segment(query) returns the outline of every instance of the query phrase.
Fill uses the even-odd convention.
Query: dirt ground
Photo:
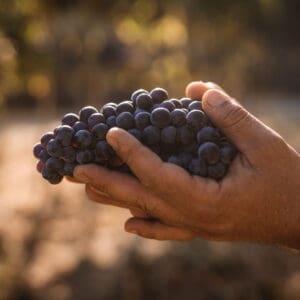
[[[45,182],[36,171],[31,149],[42,133],[54,127],[59,120],[55,117],[49,116],[42,118],[37,115],[23,115],[10,113],[0,116],[0,289],[0,300],[19,299],[67,300],[122,299],[290,299],[300,299],[300,256],[288,250],[265,246],[245,244],[216,243],[199,240],[187,243],[167,242],[158,242],[139,238],[123,232],[123,223],[129,215],[125,210],[97,205],[87,200],[81,185],[73,184],[65,181],[57,186],[52,186]],[[288,142],[299,151],[300,147],[300,103],[296,97],[260,96],[243,101],[247,108],[285,137]],[[269,99],[263,103],[262,98]]]

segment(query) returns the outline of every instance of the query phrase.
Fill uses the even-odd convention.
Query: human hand
[[[123,130],[114,128],[108,134],[107,139],[122,160],[127,163],[138,178],[135,178],[94,165],[78,166],[75,171],[75,178],[85,183],[88,197],[98,202],[130,208],[136,217],[129,219],[124,226],[126,230],[148,238],[178,240],[187,240],[197,237],[214,240],[262,242],[300,248],[300,203],[299,199],[300,189],[299,179],[300,169],[300,157],[280,136],[254,117],[226,94],[218,88],[214,89],[214,85],[197,82],[187,86],[187,96],[197,99],[203,96],[203,108],[210,118],[241,151],[232,164],[226,177],[220,182],[191,175],[178,166],[162,162],[158,156]],[[145,215],[152,218],[146,220]]]

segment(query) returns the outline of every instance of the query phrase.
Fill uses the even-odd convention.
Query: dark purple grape
[[[75,122],[72,127],[73,127],[74,131],[77,132],[81,130],[88,130],[88,128],[87,124],[83,123],[85,122],[79,121],[77,122]]]
[[[164,143],[170,144],[174,144],[176,142],[177,130],[174,126],[167,126],[161,130],[161,141]]]
[[[216,143],[220,142],[219,141],[220,135],[217,129],[209,126],[205,126],[207,127],[203,127],[197,134],[197,140],[199,144],[201,144],[208,141]]]
[[[49,155],[53,157],[59,158],[62,154],[62,150],[63,148],[61,144],[58,140],[55,139],[51,139],[48,143],[46,149]]]
[[[132,175],[133,174],[130,168],[127,164],[121,164],[123,165],[114,168],[114,170],[119,172]]]
[[[201,128],[205,126],[206,120],[205,115],[203,111],[195,110],[193,110],[188,113],[186,117],[187,125],[187,126],[195,131],[199,131]]]
[[[180,99],[180,104],[181,102],[182,107],[188,109],[189,104],[193,102],[193,100],[189,98],[185,98],[187,97],[183,98]]]
[[[62,119],[61,123],[63,124],[61,125],[67,125],[72,126],[76,123],[75,122],[79,121],[79,116],[77,114],[71,113],[67,113]]]
[[[112,147],[105,141],[101,141],[96,144],[95,152],[96,154],[96,159],[104,160],[108,160],[112,159],[115,155],[115,153]]]
[[[170,112],[165,108],[164,108],[161,107],[157,108],[151,112],[151,121],[152,125],[157,126],[155,127],[161,128],[165,127],[170,124],[171,117],[170,116]]]
[[[191,160],[188,167],[188,170],[191,174],[200,176],[205,177],[207,176],[207,167],[204,161],[200,158],[195,158]]]
[[[175,126],[176,127],[180,127],[184,125],[185,125],[186,121],[186,112],[184,110],[180,109],[174,109],[170,114],[171,120],[171,124]]]
[[[154,88],[150,93],[151,96],[153,100],[153,103],[160,103],[167,99],[168,99],[168,93],[165,89],[157,87],[158,88]]]
[[[142,139],[142,134],[140,130],[135,128],[131,128],[133,129],[129,129],[128,132],[129,133],[134,136],[137,140],[141,141]]]
[[[76,147],[80,149],[84,149],[88,148],[91,144],[93,140],[93,135],[87,130],[80,130],[76,132],[73,139],[73,142]]]
[[[180,159],[182,167],[186,169],[188,169],[189,164],[193,158],[193,155],[191,153],[183,152],[184,153],[179,153],[178,158]]]
[[[169,163],[175,164],[176,165],[182,167],[182,163],[181,159],[177,156],[172,155],[172,156],[169,157],[167,161]]]
[[[33,148],[33,153],[34,157],[38,158],[38,159],[40,158],[40,154],[43,149],[42,145],[40,143],[36,143]]]
[[[160,107],[166,108],[167,109],[171,112],[176,108],[172,101],[168,101],[170,100],[166,101],[165,101],[160,104]]]
[[[59,157],[65,161],[65,162],[70,163],[74,162],[76,159],[76,150],[71,146],[66,146],[68,147],[64,147],[62,151],[62,155]]]
[[[105,140],[107,132],[108,132],[109,128],[107,124],[106,124],[101,123],[96,125],[92,128],[92,132],[94,136],[97,140]]]
[[[54,138],[54,133],[52,132],[48,132],[44,134],[43,134],[40,141],[41,141],[41,144],[43,148],[46,148],[49,141]]]
[[[116,108],[117,108],[118,104],[114,102],[108,102],[110,103],[106,103],[105,106],[104,104],[102,108],[108,106],[112,106]]]
[[[117,127],[125,129],[129,129],[134,127],[134,119],[133,115],[129,112],[122,112],[122,113],[118,115],[116,119],[116,123]]]
[[[204,142],[198,149],[198,154],[199,158],[203,159],[206,163],[211,164],[215,164],[220,158],[220,151],[219,147],[215,143],[209,142]]]
[[[143,130],[143,129],[151,124],[150,117],[151,116],[150,113],[146,112],[141,112],[137,114],[136,114],[134,118],[135,120],[135,124],[138,129]]]
[[[43,178],[47,180],[52,184],[57,184],[61,182],[63,178],[63,176],[57,172],[53,170],[50,170],[46,167],[45,166],[42,170],[42,174]]]
[[[50,157],[50,156],[47,150],[45,149],[41,151],[39,157],[40,160],[45,163]]]
[[[76,163],[65,163],[64,168],[64,172],[66,176],[70,176],[73,177],[74,170],[77,165]]]
[[[237,154],[237,149],[232,146],[229,143],[229,145],[222,147],[221,148],[221,161],[225,164],[230,164],[234,159]]]
[[[174,105],[177,110],[178,109],[182,108],[182,105],[179,99],[173,98],[168,101],[171,101]]]
[[[62,125],[58,127],[57,127],[56,131],[56,135],[55,139],[60,142],[62,146],[67,146],[71,145],[72,139],[75,132],[73,128],[68,125]]]
[[[144,89],[139,89],[134,92],[133,93],[131,96],[131,99],[134,105],[135,107],[136,105],[136,100],[139,94],[140,95],[142,93],[148,93],[148,91]]]
[[[109,127],[110,128],[115,127],[116,125],[116,116],[110,116],[106,121],[106,123]]]
[[[63,170],[64,166],[64,161],[58,158],[52,157],[51,157],[46,161],[45,166],[48,170],[52,170],[57,172],[62,175],[64,174]]]
[[[105,105],[104,107],[103,105],[102,112],[103,114],[106,119],[110,117],[111,116],[115,116],[116,114],[116,107],[114,106],[109,105]]]
[[[91,163],[94,159],[94,153],[90,150],[84,149],[86,150],[81,150],[77,152],[76,157],[76,161],[80,164],[86,164]]]
[[[151,110],[151,109],[153,105],[153,101],[151,97],[148,93],[142,93],[138,95],[136,99],[136,107],[138,107],[140,109],[147,110],[145,111]]]
[[[190,143],[186,144],[181,147],[180,146],[180,151],[183,152],[191,153],[192,154],[196,156],[198,155],[198,150],[199,146],[197,142],[195,141],[191,141]]]
[[[45,164],[44,162],[40,161],[39,160],[36,166],[37,171],[40,173],[41,173],[43,168],[44,168]]]
[[[160,130],[159,128],[152,125],[149,125],[143,130],[142,135],[143,143],[146,145],[154,145],[158,143],[159,143],[160,139]]]
[[[224,163],[220,162],[215,163],[217,164],[209,165],[208,168],[208,176],[216,180],[220,180],[225,176],[227,171],[227,167]]]
[[[191,102],[188,106],[188,108],[190,111],[195,110],[202,110],[202,102],[200,101],[195,101]]]
[[[98,113],[98,111],[95,107],[91,106],[85,106],[87,107],[83,107],[79,112],[79,117],[80,121],[85,122],[83,123],[88,124],[88,119],[92,114],[97,113]]]
[[[89,116],[88,121],[88,127],[91,129],[96,125],[101,123],[105,123],[105,118],[103,114],[101,113],[93,113],[93,114]]]
[[[195,134],[185,125],[178,128],[177,129],[177,133],[176,140],[177,142],[185,145],[190,143],[194,140],[195,136]]]
[[[116,109],[116,114],[118,115],[123,112],[128,112],[133,113],[134,111],[135,110],[133,105],[131,101],[124,101],[120,103],[119,103]]]

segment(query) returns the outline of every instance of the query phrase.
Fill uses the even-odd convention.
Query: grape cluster
[[[93,163],[123,172],[130,173],[130,168],[126,165],[114,166],[116,155],[113,149],[106,141],[106,135],[110,128],[115,127],[123,128],[161,157],[163,161],[177,165],[185,169],[191,174],[220,180],[225,176],[229,166],[237,153],[237,149],[233,146],[219,129],[214,126],[202,109],[201,99],[193,100],[188,98],[174,99],[169,99],[167,91],[161,88],[156,88],[149,92],[143,89],[139,89],[132,94],[131,100],[118,103],[111,102],[106,104],[98,111],[95,107],[89,106],[83,107],[78,114],[68,113],[62,119],[61,124],[52,131],[45,133],[33,149],[34,156],[39,159],[37,169],[47,181],[53,184],[59,183],[65,175],[72,176],[74,168],[78,165]]]

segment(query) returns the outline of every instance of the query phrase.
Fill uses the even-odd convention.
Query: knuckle
[[[224,125],[225,123],[225,128],[228,128],[236,126],[248,120],[249,116],[249,114],[244,108],[239,105],[235,103],[233,104],[229,102],[225,102],[223,108],[225,112],[223,119]]]

